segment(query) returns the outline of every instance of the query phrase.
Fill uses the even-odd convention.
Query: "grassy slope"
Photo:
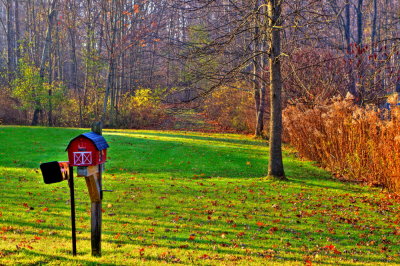
[[[17,127],[0,127],[0,264],[30,263],[71,264],[105,263],[110,264],[153,264],[163,262],[190,264],[290,264],[301,265],[308,262],[315,264],[400,264],[399,202],[378,191],[350,184],[344,184],[330,179],[328,174],[306,162],[297,160],[288,149],[285,153],[285,164],[289,182],[264,181],[268,147],[264,142],[237,135],[225,135],[176,132],[136,131],[105,131],[104,135],[111,146],[104,179],[105,189],[114,189],[113,193],[107,193],[103,202],[103,258],[91,258],[90,253],[90,205],[84,179],[76,178],[78,244],[78,256],[74,258],[71,254],[68,191],[66,182],[45,185],[38,170],[38,163],[55,160],[66,160],[65,148],[70,139],[86,130],[70,129]]]

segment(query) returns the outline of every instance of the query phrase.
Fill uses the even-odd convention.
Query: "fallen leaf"
[[[256,226],[263,227],[266,225],[262,222],[257,222],[256,224],[258,225]]]
[[[146,249],[143,248],[139,249],[139,254],[142,258],[144,256],[144,252],[145,250]]]
[[[246,234],[244,232],[240,232],[236,235],[239,237],[243,236],[244,235]]]

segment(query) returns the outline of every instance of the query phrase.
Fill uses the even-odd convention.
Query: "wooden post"
[[[97,181],[98,187],[100,191],[100,200],[98,201],[91,202],[91,238],[92,256],[99,257],[101,256],[101,236],[102,214],[102,169],[101,165],[98,165],[99,169],[97,174],[95,174],[95,181]],[[92,125],[92,131],[97,134],[102,135],[102,122],[97,122]]]
[[[72,233],[72,252],[73,256],[76,256],[77,252],[76,241],[76,232],[75,213],[75,208],[74,189],[73,171],[73,167],[71,165],[69,168],[70,175],[68,180],[70,191],[71,212],[71,227]]]
[[[89,190],[89,195],[92,203],[93,202],[97,202],[101,201],[101,192],[99,186],[97,175],[99,173],[97,173],[94,175],[86,176],[85,178],[88,190]]]

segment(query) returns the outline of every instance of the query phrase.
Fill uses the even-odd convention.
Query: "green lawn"
[[[225,265],[274,264],[301,265],[308,264],[359,265],[400,264],[400,228],[399,199],[374,189],[332,180],[327,173],[308,162],[297,159],[293,150],[286,149],[284,158],[288,182],[281,182],[262,179],[266,175],[268,147],[265,142],[238,135],[151,131],[105,130],[104,135],[110,146],[103,188],[115,190],[105,194],[103,204],[103,225],[102,258],[91,257],[90,238],[90,204],[84,178],[76,178],[78,257],[72,257],[71,250],[69,197],[67,182],[48,185],[43,183],[39,167],[40,162],[68,159],[65,149],[70,139],[88,130],[30,127],[14,127],[0,126],[0,264],[92,264],[127,265],[169,263],[184,264]]]

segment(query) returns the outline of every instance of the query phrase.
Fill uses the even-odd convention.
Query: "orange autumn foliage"
[[[320,163],[334,173],[337,178],[364,182],[372,185],[383,186],[393,191],[400,192],[400,107],[392,108],[391,113],[387,114],[388,110],[384,109],[359,107],[348,100],[334,99],[330,104],[308,107],[301,105],[290,106],[283,112],[285,133],[285,139],[298,149],[300,155]]]
[[[220,126],[223,130],[249,133],[253,132],[256,124],[254,103],[252,91],[248,84],[234,84],[235,88],[224,86],[217,89],[205,99],[203,108],[205,116],[210,120],[213,121]]]

